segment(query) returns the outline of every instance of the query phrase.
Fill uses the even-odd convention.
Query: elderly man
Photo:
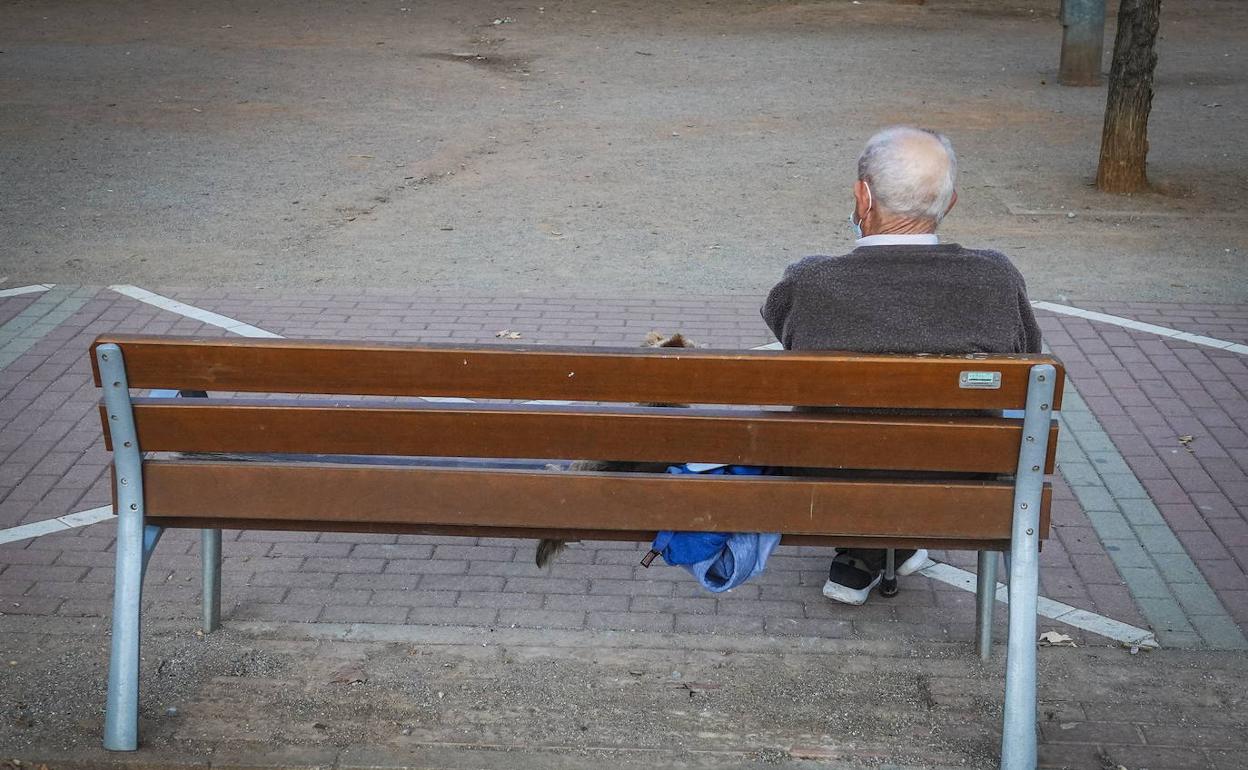
[[[843,256],[811,256],[789,266],[780,282],[771,290],[761,314],[786,349],[858,351],[872,353],[1040,353],[1041,336],[1028,300],[1023,277],[1003,253],[938,242],[937,227],[955,203],[956,157],[948,139],[934,132],[896,125],[872,135],[858,161],[858,178],[853,187],[854,209],[849,221],[858,237],[853,251]],[[861,605],[882,578],[885,551],[874,549],[838,549],[822,592],[830,600]],[[926,559],[926,551],[897,551],[897,573],[904,576],[917,570]],[[884,511],[881,515],[905,515],[905,511]]]

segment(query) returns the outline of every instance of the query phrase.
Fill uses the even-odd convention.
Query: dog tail
[[[536,550],[536,564],[539,568],[543,568],[551,564],[556,556],[565,549],[567,542],[562,540],[550,539],[541,539],[538,544]]]

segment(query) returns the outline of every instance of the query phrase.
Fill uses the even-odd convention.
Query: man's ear
[[[873,204],[872,198],[867,183],[860,179],[855,181],[853,191],[855,202],[854,214],[856,219],[861,223],[865,219]]]

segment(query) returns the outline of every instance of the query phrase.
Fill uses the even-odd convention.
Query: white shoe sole
[[[913,555],[900,565],[895,565],[895,571],[898,576],[907,576],[919,571],[928,560],[928,551],[925,549],[918,549]]]
[[[827,598],[838,602],[856,606],[860,606],[865,603],[870,593],[881,581],[883,575],[877,575],[869,585],[861,589],[855,589],[827,580],[822,590],[823,595]]]
[[[911,557],[899,565],[895,565],[895,571],[898,576],[907,576],[915,573],[919,571],[929,559],[929,555],[927,549],[918,549]],[[834,556],[837,551],[834,548]]]

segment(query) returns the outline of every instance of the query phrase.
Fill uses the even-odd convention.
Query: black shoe
[[[865,603],[872,589],[878,585],[883,575],[882,566],[876,566],[848,551],[840,551],[834,558],[829,570],[829,576],[822,590],[824,596],[835,601],[857,606]]]
[[[871,591],[882,580],[887,551],[880,549],[838,549],[829,571],[829,577],[823,588],[823,595],[833,600],[857,606],[864,604]],[[911,575],[921,569],[928,559],[928,552],[924,549],[896,549],[894,555],[896,576]]]

